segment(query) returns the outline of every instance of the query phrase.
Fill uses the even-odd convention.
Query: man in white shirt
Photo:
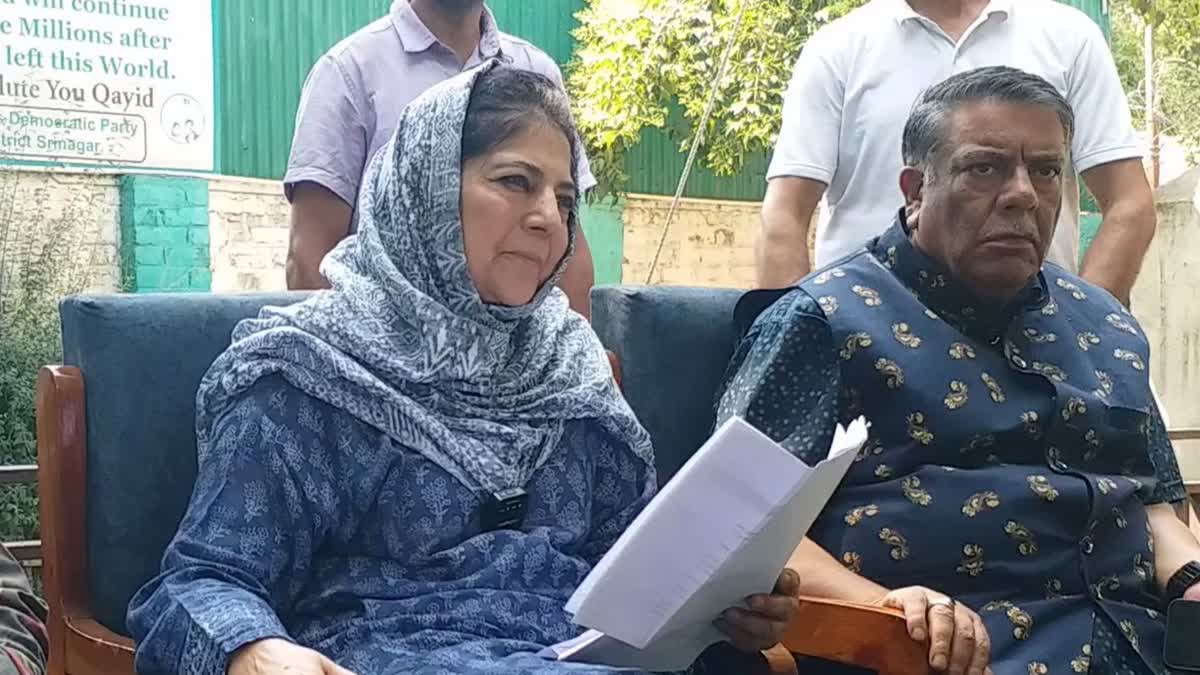
[[[758,280],[763,287],[786,287],[811,271],[858,249],[888,227],[904,200],[894,178],[901,169],[899,151],[903,124],[921,91],[955,73],[991,65],[1010,65],[1050,80],[1077,112],[1077,130],[1071,150],[1075,171],[1081,175],[1103,212],[1102,227],[1079,266],[1079,193],[1073,172],[1065,183],[1062,213],[1048,259],[1105,288],[1126,304],[1156,224],[1152,195],[1140,161],[1140,151],[1116,68],[1100,28],[1076,8],[1047,0],[874,0],[816,32],[804,47],[785,98],[782,128],[768,175],[769,180],[756,256]],[[827,203],[817,227],[815,261],[809,261],[807,242],[810,222],[822,195]]]

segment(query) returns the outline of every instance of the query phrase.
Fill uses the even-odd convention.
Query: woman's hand
[[[315,651],[301,647],[283,639],[266,639],[248,644],[236,651],[230,661],[226,675],[354,675],[353,673],[339,666]]]
[[[731,608],[725,611],[715,623],[735,647],[746,652],[756,652],[770,649],[780,642],[788,625],[799,608],[798,596],[800,585],[799,577],[793,570],[785,569],[778,578],[774,591],[770,594],[752,595],[746,599],[746,608]]]
[[[976,613],[942,594],[923,587],[912,586],[889,592],[881,602],[883,606],[902,610],[905,616],[910,637],[915,641],[930,641],[929,664],[933,670],[959,675],[990,675],[990,639],[982,621]]]

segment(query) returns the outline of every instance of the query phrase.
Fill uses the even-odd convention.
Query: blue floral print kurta
[[[262,380],[214,425],[215,453],[202,469],[189,510],[164,558],[164,572],[133,599],[128,623],[140,642],[138,673],[223,675],[230,653],[253,640],[279,636],[315,648],[358,675],[588,672],[598,670],[543,661],[534,655],[540,648],[579,634],[562,608],[568,596],[654,493],[654,474],[635,454],[589,423],[569,424],[558,450],[531,480],[528,514],[521,529],[479,532],[479,498],[442,468],[349,415],[311,397],[275,376]]]

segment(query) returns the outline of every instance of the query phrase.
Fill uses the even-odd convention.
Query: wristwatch
[[[1200,582],[1200,561],[1191,561],[1183,566],[1173,574],[1167,583],[1164,596],[1167,604],[1180,599],[1194,585]]]

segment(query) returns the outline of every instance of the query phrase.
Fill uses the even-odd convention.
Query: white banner
[[[0,0],[0,159],[149,170],[210,171],[214,169],[214,99],[212,2],[208,0]]]

